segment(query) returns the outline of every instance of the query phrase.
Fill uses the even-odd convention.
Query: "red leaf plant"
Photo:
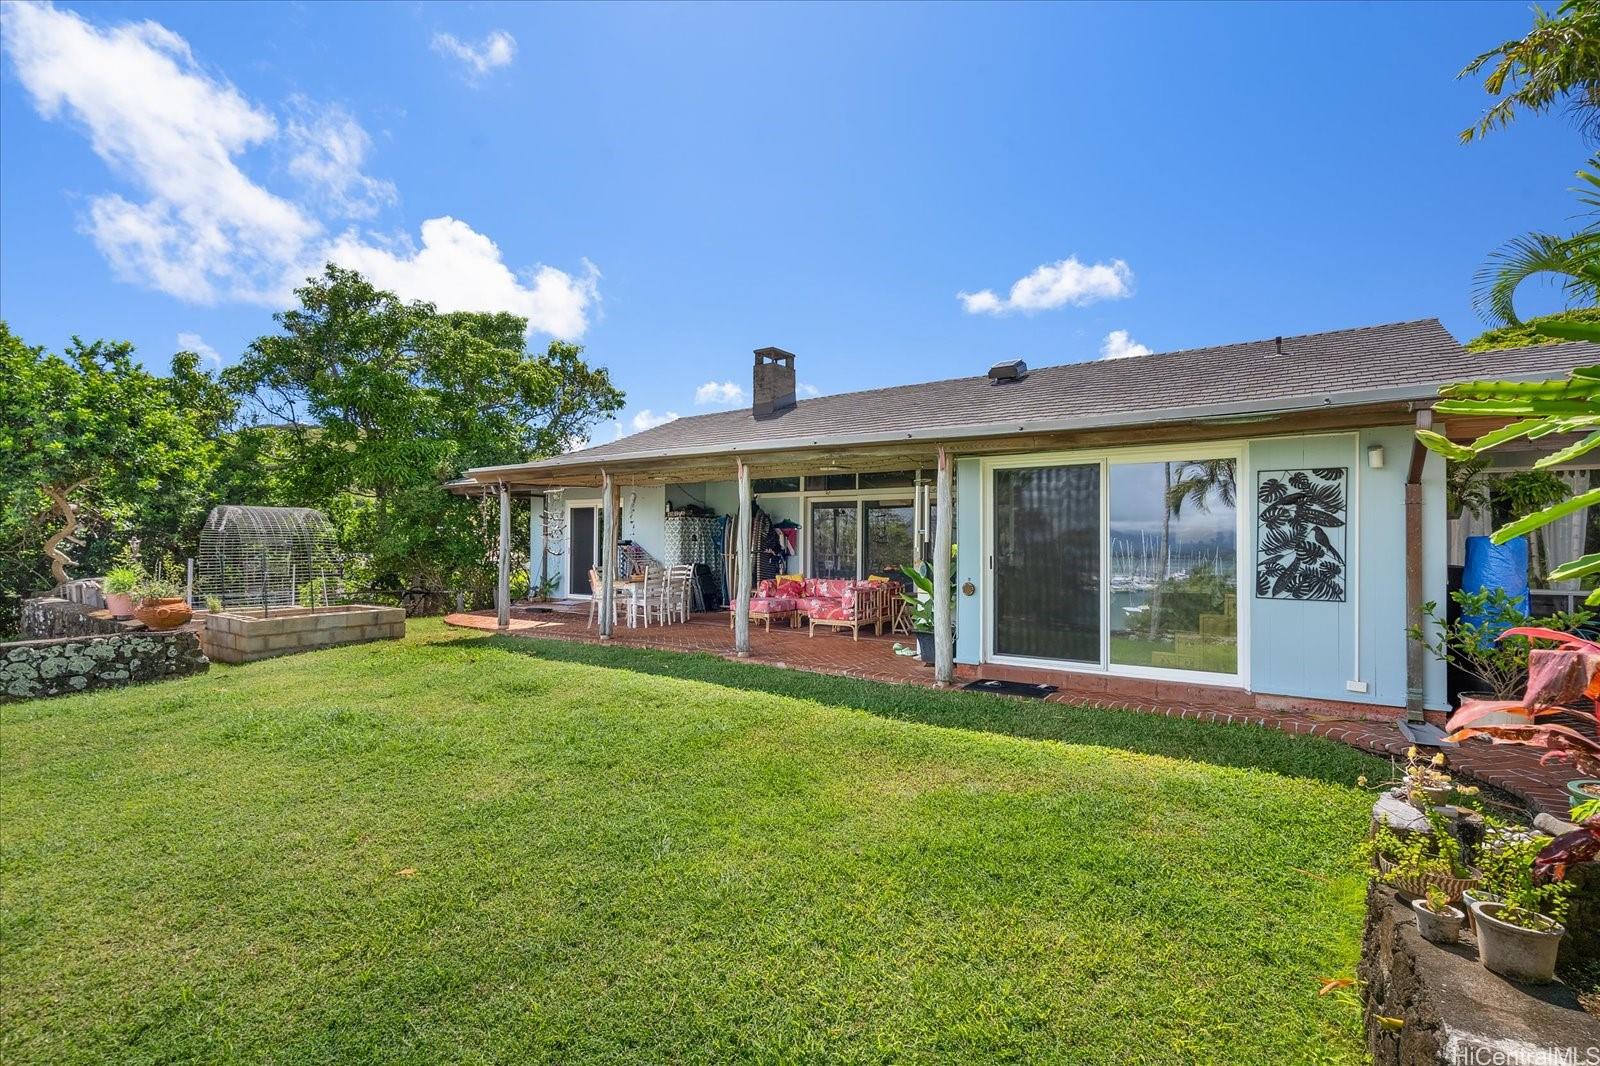
[[[1540,765],[1570,761],[1582,775],[1600,778],[1600,724],[1594,714],[1562,706],[1583,697],[1600,698],[1600,644],[1563,632],[1535,627],[1516,627],[1505,630],[1498,639],[1518,637],[1557,644],[1556,648],[1535,648],[1530,652],[1528,685],[1522,700],[1466,700],[1449,721],[1449,740],[1458,742],[1476,736],[1488,737],[1493,744],[1514,744],[1546,749]],[[1539,881],[1563,879],[1568,866],[1600,857],[1600,814],[1586,819],[1578,829],[1556,838],[1541,851],[1534,864],[1534,876]],[[1518,724],[1475,725],[1489,714],[1502,714],[1524,719]],[[1590,736],[1569,725],[1547,721],[1558,716],[1588,724]]]

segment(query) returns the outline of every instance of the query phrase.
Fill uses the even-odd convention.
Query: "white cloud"
[[[218,369],[222,366],[223,360],[219,353],[211,346],[205,342],[199,334],[191,332],[178,332],[177,337],[178,350],[193,352],[204,360],[212,361]]]
[[[1014,311],[1033,312],[1056,309],[1068,304],[1083,306],[1103,300],[1126,298],[1132,293],[1133,275],[1127,263],[1119,259],[1106,263],[1084,264],[1074,256],[1052,263],[1042,265],[1013,284],[1007,297],[1002,298],[988,288],[977,292],[958,292],[957,297],[968,314],[1003,314]]]
[[[962,302],[964,310],[970,314],[977,314],[981,313],[998,314],[1003,312],[1005,308],[999,297],[991,290],[982,290],[975,293],[959,292],[956,297]]]
[[[532,327],[566,340],[581,336],[587,327],[587,309],[597,298],[598,270],[586,261],[583,275],[575,277],[550,266],[540,266],[521,278],[507,266],[496,243],[461,221],[447,216],[423,222],[420,249],[403,240],[379,247],[350,232],[339,238],[326,251],[327,258],[358,271],[375,284],[408,299],[430,300],[444,311],[509,311],[528,319]]]
[[[362,173],[372,142],[346,110],[296,97],[286,102],[284,122],[200,65],[184,39],[152,21],[103,27],[46,3],[7,3],[2,43],[39,114],[47,120],[66,119],[83,130],[97,155],[137,193],[108,193],[90,198],[83,226],[119,279],[196,303],[240,301],[281,308],[292,301],[292,289],[331,258],[408,297],[433,301],[443,309],[510,311],[528,318],[530,329],[572,339],[584,333],[597,295],[598,271],[589,263],[576,275],[546,265],[514,273],[493,240],[450,216],[423,221],[419,249],[410,237],[348,229],[334,236],[330,228],[352,218],[368,218],[399,197],[393,184]],[[242,169],[249,152],[262,147],[281,149],[288,175],[307,189],[301,202],[272,192]]]
[[[1147,355],[1152,354],[1152,350],[1144,344],[1134,341],[1128,330],[1112,330],[1103,340],[1100,351],[1100,359],[1114,359]]]
[[[733,381],[717,382],[713,380],[700,385],[696,390],[694,402],[698,405],[730,405],[746,403],[748,399],[745,389]]]
[[[798,397],[803,398],[809,398],[818,396],[821,392],[816,386],[802,382],[797,385],[796,390]]]
[[[48,120],[66,116],[84,129],[95,152],[118,174],[144,190],[151,199],[139,205],[115,193],[91,199],[86,228],[121,279],[142,282],[205,303],[224,293],[258,292],[319,228],[294,204],[253,183],[236,164],[234,157],[278,134],[271,114],[251,104],[231,85],[202,72],[185,40],[153,22],[127,23],[102,31],[77,15],[45,5],[8,4],[4,44],[39,113]],[[251,256],[233,254],[238,247],[251,249]]]
[[[507,66],[514,60],[516,53],[516,40],[509,32],[496,30],[488,34],[481,43],[475,44],[462,41],[451,34],[442,32],[436,33],[432,39],[432,46],[435,51],[459,61],[466,67],[469,81],[475,82],[496,68]]]
[[[678,419],[679,415],[675,412],[668,411],[658,415],[648,408],[641,410],[632,417],[631,424],[633,432],[639,432],[659,426]]]
[[[348,112],[335,104],[318,109],[303,97],[294,97],[289,104],[296,113],[286,126],[285,135],[293,151],[287,165],[288,172],[300,181],[337,215],[353,218],[371,217],[383,207],[399,202],[398,192],[393,183],[363,174],[362,168],[371,145],[370,137]]]

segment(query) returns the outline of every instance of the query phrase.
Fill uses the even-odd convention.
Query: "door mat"
[[[962,690],[1030,698],[1044,698],[1058,690],[1055,685],[1036,684],[999,680],[977,680],[962,686]]]

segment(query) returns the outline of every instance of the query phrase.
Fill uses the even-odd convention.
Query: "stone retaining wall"
[[[206,671],[210,667],[194,631],[179,630],[159,633],[144,631],[104,635],[80,636],[0,644],[0,703],[182,676]]]
[[[277,608],[264,615],[259,609],[228,611],[208,617],[200,639],[205,653],[216,661],[237,664],[334,645],[403,637],[405,632],[405,612],[402,608],[364,605],[351,605],[331,608]]]
[[[23,601],[21,609],[21,634],[27,640],[45,640],[66,637],[115,634],[146,629],[143,624],[134,620],[117,621],[104,608],[59,597],[39,597]]]
[[[1536,986],[1515,984],[1488,971],[1478,962],[1475,942],[1465,930],[1459,945],[1443,946],[1423,941],[1407,899],[1392,889],[1374,882],[1368,888],[1366,927],[1359,970],[1368,1048],[1375,1066],[1441,1066],[1469,1062],[1518,1063],[1581,1062],[1588,1048],[1600,1046],[1600,1020],[1584,1011],[1569,987],[1559,984]]]

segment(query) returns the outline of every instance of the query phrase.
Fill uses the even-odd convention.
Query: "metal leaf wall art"
[[[1257,547],[1256,592],[1257,598],[1341,602],[1346,599],[1347,468],[1327,467],[1298,470],[1259,471],[1257,475]]]

